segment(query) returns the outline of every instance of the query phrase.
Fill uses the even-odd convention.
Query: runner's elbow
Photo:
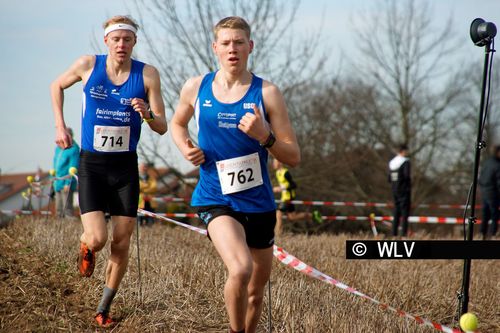
[[[168,130],[168,126],[166,122],[162,125],[162,126],[157,129],[156,132],[161,135],[165,134]]]
[[[301,161],[301,158],[300,153],[296,153],[294,154],[290,154],[289,158],[288,156],[288,161],[284,163],[288,165],[291,167],[295,167],[299,165]]]
[[[50,86],[50,90],[52,93],[53,94],[63,90],[58,80],[55,80],[51,82]]]

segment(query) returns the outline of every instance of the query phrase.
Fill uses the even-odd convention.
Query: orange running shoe
[[[81,242],[79,255],[78,258],[78,268],[81,276],[84,277],[90,277],[93,273],[95,265],[95,253],[91,250],[89,249],[85,243]]]
[[[98,326],[105,328],[110,327],[116,324],[116,323],[108,314],[104,313],[97,313],[95,317],[96,323],[97,321]]]

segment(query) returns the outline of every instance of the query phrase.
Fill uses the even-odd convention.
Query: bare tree
[[[452,37],[452,22],[450,18],[444,26],[438,28],[433,24],[431,8],[427,2],[411,0],[398,1],[394,0],[387,0],[379,2],[383,9],[380,14],[362,17],[363,26],[358,25],[358,45],[361,56],[356,64],[358,78],[356,84],[362,86],[367,98],[356,99],[356,91],[348,112],[348,119],[357,119],[356,123],[349,126],[363,127],[358,140],[375,143],[385,155],[399,142],[405,142],[410,145],[414,162],[414,194],[417,202],[427,197],[439,187],[447,183],[459,162],[459,146],[456,136],[461,134],[457,129],[466,130],[462,125],[463,118],[470,110],[463,110],[463,94],[469,87],[463,67],[452,58],[452,51],[458,47],[457,40]]]
[[[391,195],[387,174],[387,162],[393,155],[393,148],[400,142],[409,142],[413,155],[414,203],[429,202],[448,202],[464,199],[470,183],[475,133],[475,117],[478,105],[471,102],[471,85],[470,74],[459,60],[451,56],[457,43],[452,37],[450,20],[438,28],[432,19],[431,10],[427,3],[413,0],[379,2],[378,10],[368,16],[360,16],[355,41],[360,52],[350,66],[343,66],[344,75],[316,82],[301,91],[301,99],[295,104],[304,112],[295,115],[295,123],[303,124],[297,131],[303,155],[302,166],[293,172],[299,186],[299,195],[320,200],[343,200],[390,201]]]

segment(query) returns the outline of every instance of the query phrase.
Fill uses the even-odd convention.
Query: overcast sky
[[[2,173],[33,171],[39,166],[45,170],[51,169],[55,132],[49,92],[50,82],[69,66],[81,55],[96,53],[92,46],[95,36],[102,36],[102,24],[108,17],[118,14],[129,14],[135,17],[134,13],[129,11],[122,0],[92,0],[78,1],[56,0],[24,0],[20,1],[0,0],[0,99],[1,103],[0,120],[0,167]],[[333,56],[339,55],[341,49],[348,50],[354,47],[355,38],[350,19],[361,10],[375,11],[374,0],[308,0],[303,2],[297,17],[297,25],[309,30],[317,27],[323,12],[326,20],[324,27]],[[434,19],[438,22],[452,15],[455,31],[463,41],[464,45],[460,51],[464,57],[482,59],[485,54],[471,43],[469,36],[469,26],[474,18],[480,17],[493,22],[500,28],[500,0],[435,0],[430,2],[434,10]],[[67,125],[74,128],[76,141],[80,141],[81,84],[77,83],[65,93],[65,116]],[[147,58],[141,54],[141,33],[136,49],[139,59],[148,62]],[[176,166],[186,170],[187,163],[178,162]],[[175,155],[174,160],[181,160],[180,155]],[[164,142],[172,140],[167,134]],[[492,87],[497,94],[499,87]],[[498,60],[493,64],[498,68]]]

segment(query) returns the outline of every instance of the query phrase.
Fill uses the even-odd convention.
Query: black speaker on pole
[[[473,241],[474,224],[476,223],[477,219],[475,215],[476,195],[478,176],[481,149],[485,147],[483,139],[483,128],[485,113],[488,107],[488,101],[485,101],[486,91],[489,75],[490,61],[494,51],[491,46],[496,35],[497,31],[495,24],[491,22],[487,22],[481,18],[477,18],[472,21],[470,29],[470,36],[475,45],[481,47],[485,47],[485,54],[482,85],[480,105],[478,123],[477,140],[476,140],[472,187],[470,205],[470,216],[468,219],[467,229],[465,241]],[[471,264],[471,259],[464,259],[463,276],[461,292],[459,294],[460,312],[459,316],[468,312],[469,291]],[[482,221],[482,223],[488,223],[488,221]]]

